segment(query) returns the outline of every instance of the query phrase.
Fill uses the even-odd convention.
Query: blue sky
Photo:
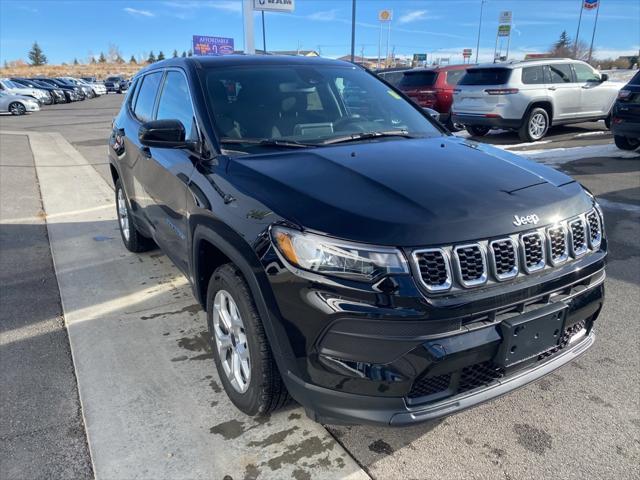
[[[34,40],[39,42],[51,63],[70,62],[75,57],[82,61],[109,49],[110,44],[117,45],[126,59],[161,50],[167,55],[175,49],[188,50],[192,34],[234,37],[236,48],[243,48],[243,29],[240,0],[75,0],[0,0],[0,62],[24,58]],[[376,11],[385,8],[393,9],[393,16],[390,43],[396,54],[405,55],[421,52],[443,57],[450,56],[452,62],[460,61],[462,48],[476,48],[480,0],[357,0],[356,54],[364,50],[365,56],[377,56],[379,31]],[[480,61],[492,58],[499,11],[513,10],[514,30],[511,42],[511,51],[517,59],[527,52],[544,52],[565,28],[573,38],[576,32],[580,0],[487,0],[485,4],[480,47]],[[294,14],[266,13],[268,50],[305,49],[320,50],[324,56],[336,57],[349,53],[351,0],[297,0]],[[640,46],[640,0],[602,0],[595,42],[598,58],[637,53]],[[580,37],[586,42],[590,41],[595,12],[584,11]],[[262,46],[261,23],[256,13],[256,47]],[[383,36],[383,56],[387,40]]]

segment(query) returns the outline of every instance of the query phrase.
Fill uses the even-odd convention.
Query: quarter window
[[[571,69],[569,64],[552,64],[548,66],[550,77],[549,83],[571,83],[572,81]]]
[[[530,67],[526,67],[522,69],[522,84],[543,84],[545,83],[544,79],[543,68],[542,66],[534,66]]]
[[[155,72],[147,75],[143,78],[133,111],[138,120],[145,122],[151,120],[153,116],[153,111],[155,103],[155,99],[162,76],[162,72]]]
[[[452,70],[446,72],[446,83],[453,86],[457,85],[460,80],[464,75],[466,72],[466,70]]]
[[[600,75],[594,72],[591,68],[586,65],[579,63],[574,64],[574,68],[577,80],[577,82],[581,83],[586,82],[600,82]]]
[[[192,139],[197,138],[192,104],[186,78],[181,72],[175,71],[169,71],[166,76],[159,102],[156,119],[170,119],[179,120],[185,128],[186,135],[186,139]]]

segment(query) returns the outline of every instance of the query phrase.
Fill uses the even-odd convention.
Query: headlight
[[[304,233],[291,229],[278,226],[273,226],[271,230],[272,241],[284,259],[294,266],[312,272],[363,281],[371,281],[384,274],[401,273],[409,273],[408,267],[405,259],[401,252],[394,248],[372,246],[347,242],[319,235]]]

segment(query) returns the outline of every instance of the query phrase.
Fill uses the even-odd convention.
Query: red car
[[[455,86],[471,65],[467,64],[414,69],[403,72],[403,76],[397,87],[422,107],[427,107],[435,110],[440,113],[440,121],[444,124],[451,128],[450,115],[450,111],[453,100],[453,90]]]

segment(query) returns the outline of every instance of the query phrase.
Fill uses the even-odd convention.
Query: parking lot
[[[0,406],[2,417],[13,419],[0,432],[3,468],[11,478],[86,477],[93,471],[98,478],[296,478],[374,478],[378,479],[443,478],[529,479],[640,478],[640,294],[640,154],[617,150],[603,122],[552,128],[543,141],[525,145],[512,132],[493,132],[480,140],[564,170],[592,191],[603,205],[610,250],[605,306],[596,326],[597,342],[583,357],[547,377],[498,400],[437,422],[402,429],[362,426],[321,426],[308,419],[296,404],[259,423],[240,414],[227,399],[220,385],[205,334],[205,318],[191,295],[187,282],[159,251],[135,257],[123,248],[117,228],[112,184],[106,157],[106,138],[123,96],[112,94],[86,102],[49,106],[36,115],[0,116],[2,258],[0,262],[9,308],[1,311],[4,342],[1,346]],[[48,470],[51,458],[66,458],[68,472]],[[31,365],[48,374],[25,374]],[[39,398],[36,388],[47,393]]]

